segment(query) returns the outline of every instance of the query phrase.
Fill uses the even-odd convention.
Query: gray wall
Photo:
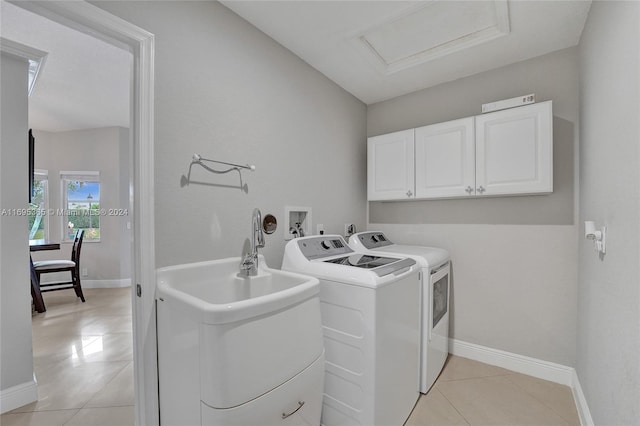
[[[13,215],[9,213],[0,217],[0,396],[6,397],[5,391],[15,386],[33,382],[32,355],[29,278],[28,259],[29,251],[27,238],[28,226],[26,216]],[[28,205],[28,197],[27,90],[28,62],[24,59],[19,59],[3,53],[0,59],[0,90],[2,94],[0,108],[0,209],[26,209]]]
[[[366,206],[366,108],[362,103],[251,25],[217,2],[170,2],[94,2],[99,6],[155,34],[155,177],[156,261],[158,267],[175,264],[242,255],[248,243],[251,214],[254,207],[275,215],[280,225],[276,233],[266,237],[266,247],[261,250],[270,266],[280,268],[284,244],[284,209],[286,205],[312,207],[313,224],[323,223],[327,233],[343,233],[344,223],[353,223],[364,229]],[[228,162],[256,164],[256,171],[241,173],[247,192],[241,190],[238,174],[214,175],[194,166],[190,179],[204,183],[182,184],[193,153]]]
[[[35,168],[48,170],[49,208],[55,210],[63,209],[60,171],[100,171],[101,189],[100,200],[102,209],[129,209],[129,136],[128,129],[119,127],[104,128],[62,132],[48,132],[33,130],[36,141]],[[130,245],[131,233],[125,225],[133,220],[132,216],[107,215],[100,216],[101,237],[99,242],[84,241],[81,257],[81,267],[87,269],[88,274],[83,280],[99,280],[103,281],[127,279],[131,277],[130,264]],[[66,225],[63,215],[52,215],[47,217],[49,229],[49,236],[52,240],[60,241]],[[41,252],[33,255],[34,260],[61,258],[70,258],[71,242],[62,244],[61,251]],[[45,274],[42,281],[52,281],[59,278],[52,274]]]
[[[538,101],[554,100],[554,194],[547,195],[457,200],[386,202],[369,202],[369,229],[381,229],[398,242],[439,246],[450,250],[453,259],[452,310],[451,338],[571,366],[575,363],[577,275],[576,181],[576,161],[578,112],[578,48],[571,48],[368,106],[366,133],[370,136],[479,114],[482,103],[535,92]]]
[[[640,4],[636,2],[594,2],[580,42],[581,96],[580,203],[580,225],[586,220],[596,221],[599,226],[607,225],[607,254],[600,260],[591,243],[581,236],[579,246],[578,336],[577,372],[595,424],[612,425],[640,425],[640,167],[640,86],[639,82],[640,70],[639,56],[640,48]]]

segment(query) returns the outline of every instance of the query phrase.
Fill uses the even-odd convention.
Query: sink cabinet
[[[324,361],[318,279],[268,268],[260,255],[258,276],[238,277],[240,258],[234,258],[169,267],[158,270],[157,317],[160,412],[163,425],[199,425],[216,426],[239,425],[319,425],[322,403]]]
[[[552,101],[539,103],[421,127],[368,138],[368,200],[399,200],[497,196],[548,193],[553,191],[553,162]]]

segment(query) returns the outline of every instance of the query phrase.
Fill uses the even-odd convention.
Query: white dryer
[[[321,235],[290,240],[285,247],[282,269],[310,275],[319,279],[321,312],[325,350],[325,384],[321,423],[326,426],[343,425],[387,426],[404,424],[418,399],[420,338],[419,324],[420,312],[420,283],[418,278],[419,268],[415,260],[401,257],[362,254],[352,250],[340,235]]]
[[[427,393],[442,370],[448,354],[450,282],[450,256],[447,250],[439,248],[394,244],[380,231],[369,231],[350,235],[349,244],[355,251],[369,253],[373,255],[383,255],[404,256],[414,259],[420,266],[421,294],[420,299],[422,300],[421,315],[420,393]]]

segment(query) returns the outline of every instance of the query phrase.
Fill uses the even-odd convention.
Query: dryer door
[[[431,273],[430,282],[430,296],[432,312],[430,323],[430,339],[432,338],[431,335],[441,328],[439,323],[444,320],[448,322],[449,294],[449,287],[450,267],[448,262]],[[448,332],[446,332],[444,336],[448,338]]]
[[[422,387],[421,391],[426,392],[433,384],[442,369],[448,355],[449,307],[450,285],[450,266],[449,262],[436,269],[432,270],[429,280],[429,305],[430,309],[428,321],[428,333],[426,365],[426,382]]]

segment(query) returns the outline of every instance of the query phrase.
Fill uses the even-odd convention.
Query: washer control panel
[[[302,253],[308,260],[312,260],[322,258],[338,255],[354,253],[354,251],[350,248],[342,237],[338,235],[328,235],[309,238],[305,238],[298,241],[298,245]]]

